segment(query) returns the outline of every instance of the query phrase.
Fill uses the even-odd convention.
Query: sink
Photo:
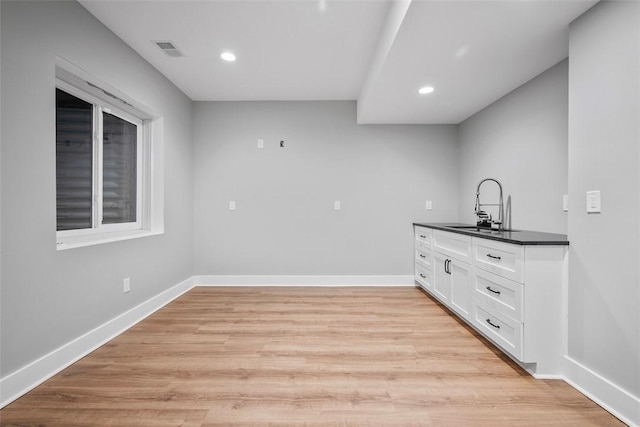
[[[464,230],[480,232],[488,233],[495,232],[517,232],[520,230],[497,230],[486,228],[479,228],[475,226],[469,225],[452,225],[450,226],[446,226],[443,228],[448,228]]]

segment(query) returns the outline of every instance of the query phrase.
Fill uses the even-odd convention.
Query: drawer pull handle
[[[421,258],[425,258],[427,257],[423,254],[419,254],[419,255]]]
[[[499,256],[495,256],[491,254],[487,254],[486,256],[492,259],[501,260],[501,257]]]
[[[493,323],[492,323],[490,319],[486,319],[486,322],[491,326],[494,328],[499,330],[500,328],[500,326]]]
[[[420,274],[418,275],[424,279],[426,279],[426,276],[422,274]]]
[[[424,235],[420,235],[421,238],[426,239],[426,236]]]
[[[498,291],[494,290],[489,286],[487,286],[486,289],[491,292],[495,294],[500,295],[501,293],[501,291]]]

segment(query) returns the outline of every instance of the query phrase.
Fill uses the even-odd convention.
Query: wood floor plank
[[[562,381],[537,381],[421,290],[409,288],[195,288],[0,411],[1,426],[245,426],[249,425],[320,426],[617,426],[624,424]]]

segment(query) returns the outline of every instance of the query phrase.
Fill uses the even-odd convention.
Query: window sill
[[[128,231],[123,231],[73,236],[58,237],[56,247],[58,251],[114,242],[139,238],[163,234],[165,231],[149,230],[130,230]]]

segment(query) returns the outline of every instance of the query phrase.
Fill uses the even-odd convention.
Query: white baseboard
[[[640,398],[631,394],[587,367],[568,356],[565,356],[564,366],[565,380],[569,384],[576,389],[622,421],[630,426],[640,426]]]
[[[10,374],[0,380],[0,409],[4,407],[21,396],[39,385],[83,357],[122,333],[184,293],[194,287],[193,277],[188,279],[157,295],[98,327]]]
[[[194,276],[194,282],[196,286],[325,286],[329,287],[346,286],[415,286],[414,275],[346,275],[342,276],[322,275],[206,275],[204,276]]]

